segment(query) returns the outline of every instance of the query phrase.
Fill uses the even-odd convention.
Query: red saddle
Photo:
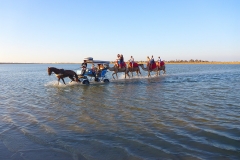
[[[119,67],[122,68],[126,67],[126,63],[125,62],[121,62],[123,63],[120,63]]]
[[[158,66],[162,67],[163,66],[165,65],[164,61],[161,61],[159,66],[159,62],[158,61]]]
[[[150,63],[148,65],[150,70],[152,70],[156,68],[157,66],[155,62],[151,65],[153,66],[151,68]]]
[[[133,65],[133,67],[138,67],[138,63],[134,62]],[[130,67],[132,67],[132,63],[130,61]]]

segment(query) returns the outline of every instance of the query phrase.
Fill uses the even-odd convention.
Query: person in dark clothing
[[[84,65],[86,69],[87,66],[87,63],[85,59],[81,66],[83,67]]]
[[[92,75],[94,76],[96,82],[97,80],[98,82],[98,78],[96,76],[96,69],[94,64],[92,64],[92,69],[91,67],[92,71]]]
[[[86,71],[87,65],[87,63],[85,59],[84,61],[81,65],[82,69],[82,73],[81,76],[85,76],[84,75]]]
[[[123,66],[124,58],[122,54],[120,56],[120,68]]]

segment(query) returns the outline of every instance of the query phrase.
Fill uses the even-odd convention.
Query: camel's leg
[[[126,73],[130,79],[130,76],[128,72],[125,72],[125,80],[126,78]]]
[[[138,69],[138,73],[141,75],[140,69]]]

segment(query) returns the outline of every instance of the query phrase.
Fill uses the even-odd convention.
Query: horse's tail
[[[78,75],[77,76],[76,72],[74,72],[75,77],[75,81],[78,82],[79,82]]]

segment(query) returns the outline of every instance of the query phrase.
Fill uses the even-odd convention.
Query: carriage
[[[83,84],[89,84],[91,80],[91,82],[101,82],[108,83],[109,81],[109,80],[106,75],[107,71],[107,67],[106,69],[105,65],[109,65],[110,61],[95,60],[94,61],[92,57],[87,57],[83,59],[87,61],[86,62],[87,64],[96,65],[94,68],[94,69],[87,67],[89,68],[82,68],[79,70],[77,70],[77,73],[79,81]],[[85,69],[85,74],[84,72]]]

